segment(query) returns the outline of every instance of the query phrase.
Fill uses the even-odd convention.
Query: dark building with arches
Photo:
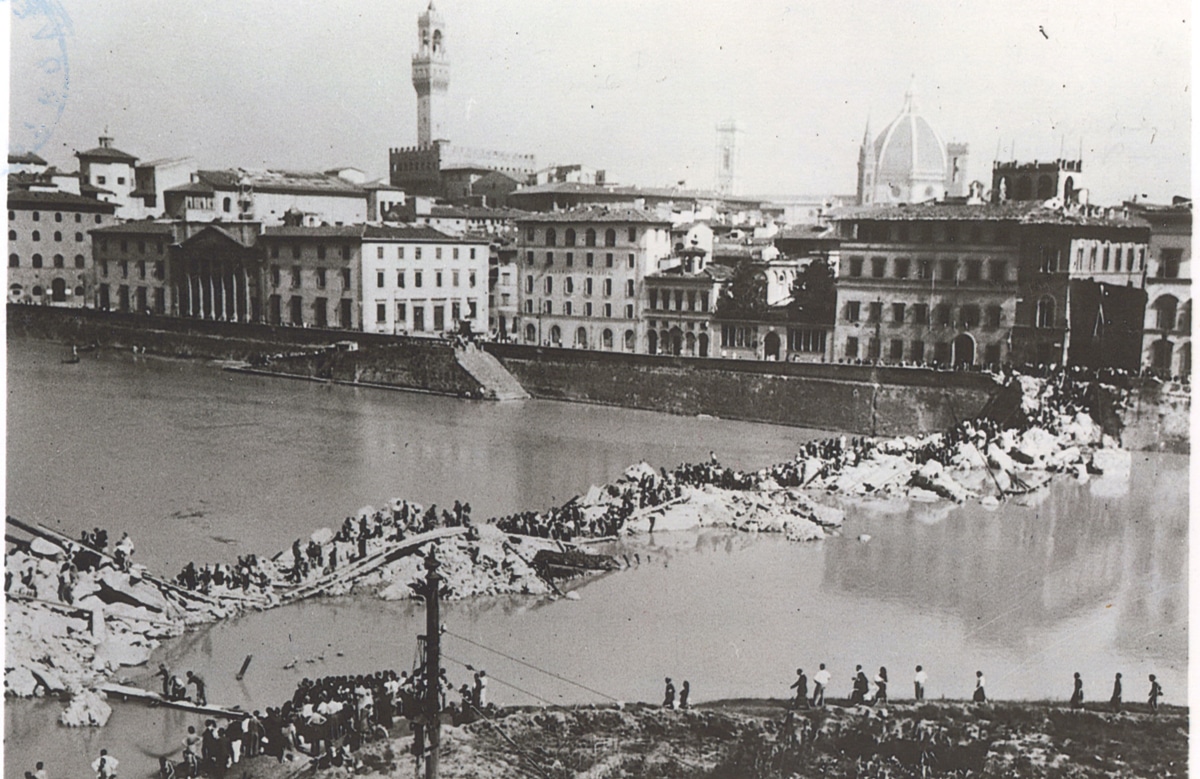
[[[93,292],[93,257],[88,235],[89,230],[112,224],[117,205],[60,191],[9,189],[8,194],[8,302],[71,307],[91,307]]]
[[[1131,212],[1146,220],[1150,225],[1149,247],[1145,286],[1148,300],[1144,325],[1142,364],[1162,376],[1190,378],[1191,368],[1191,278],[1190,265],[1192,222],[1192,201],[1186,198],[1176,198],[1172,204],[1125,203]]]
[[[1044,201],[1056,199],[1063,205],[1076,204],[1087,198],[1084,192],[1081,160],[1058,159],[1053,161],[1024,163],[998,161],[993,164],[992,185],[992,203],[997,204],[1013,201]]]

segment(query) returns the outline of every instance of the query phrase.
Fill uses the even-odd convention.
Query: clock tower
[[[418,97],[417,115],[418,147],[426,147],[439,140],[446,140],[444,124],[445,99],[449,83],[449,63],[446,59],[443,20],[431,1],[427,10],[419,16],[418,23],[419,38],[417,51],[412,58],[412,81]]]

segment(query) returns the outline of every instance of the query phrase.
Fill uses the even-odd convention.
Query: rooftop
[[[66,210],[96,211],[112,213],[116,210],[116,204],[108,203],[94,199],[60,191],[34,191],[22,189],[13,189],[8,192],[7,200],[9,208],[20,207],[25,208],[58,206]]]
[[[174,234],[173,224],[169,222],[157,222],[145,220],[139,220],[113,224],[88,231],[94,234],[124,234],[155,235],[173,238]]]
[[[19,164],[44,166],[48,164],[46,160],[31,152],[26,152],[17,154],[10,153],[8,156],[8,164],[12,165]]]
[[[263,238],[293,238],[297,237],[312,238],[361,238],[364,230],[363,225],[329,225],[307,226],[278,225],[265,227],[262,234]]]
[[[337,196],[364,197],[365,189],[337,176],[316,172],[274,170],[252,171],[239,169],[201,170],[196,172],[194,180],[188,184],[171,188],[165,191],[211,194],[216,190],[234,191],[245,183],[257,191],[274,193],[319,194]]]
[[[75,152],[75,156],[81,159],[112,162],[127,162],[131,164],[135,163],[139,159],[135,156],[109,146],[99,146],[89,150],[80,152]]]
[[[1109,226],[1147,227],[1145,220],[1132,216],[1126,216],[1116,209],[1111,215],[1103,209],[1049,207],[1040,201],[1012,201],[1000,204],[954,204],[936,203],[875,207],[849,207],[837,210],[831,214],[832,221],[1008,221],[1029,224],[1070,224],[1094,226],[1104,225]]]
[[[364,240],[383,240],[462,243],[486,241],[490,239],[476,239],[452,236],[442,232],[432,227],[423,225],[366,225],[364,235]]]
[[[552,223],[621,223],[670,224],[670,220],[662,218],[651,212],[633,208],[615,209],[590,207],[551,212],[526,214],[517,220],[521,222]]]

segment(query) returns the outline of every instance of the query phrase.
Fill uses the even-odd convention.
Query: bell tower
[[[418,143],[419,147],[426,147],[439,140],[446,140],[444,127],[445,99],[449,83],[449,63],[446,57],[442,16],[436,11],[432,0],[427,9],[418,17],[418,47],[412,58],[412,82],[418,98],[417,115]]]

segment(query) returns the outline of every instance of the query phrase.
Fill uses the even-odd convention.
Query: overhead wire
[[[591,693],[614,702],[620,702],[618,698],[607,694],[576,681],[540,667],[516,657],[512,656],[471,639],[453,632],[447,629],[444,633],[472,645],[498,655],[509,660]]]

